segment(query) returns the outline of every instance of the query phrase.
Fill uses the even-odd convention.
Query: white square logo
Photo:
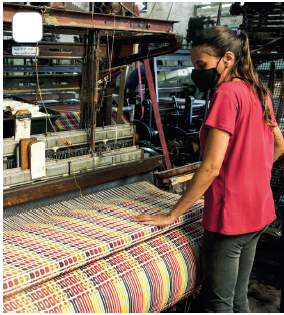
[[[42,15],[37,12],[20,12],[14,14],[12,20],[12,35],[15,42],[22,43],[34,43],[38,42],[42,39],[43,35],[43,24]]]

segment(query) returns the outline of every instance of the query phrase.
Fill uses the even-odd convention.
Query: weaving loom
[[[160,190],[148,182],[138,182],[133,184],[122,186],[36,209],[20,214],[5,215],[3,226],[4,241],[3,252],[4,288],[4,312],[154,312],[167,308],[185,296],[193,293],[200,286],[200,252],[202,232],[199,221],[202,215],[203,201],[199,201],[193,206],[173,224],[167,227],[158,227],[142,225],[133,221],[132,216],[142,213],[168,213],[180,196]]]
[[[146,19],[114,15],[72,11],[61,8],[6,4],[3,11],[3,22],[7,30],[12,29],[12,17],[17,12],[37,12],[43,16],[43,29],[45,34],[55,31],[61,34],[83,34],[84,43],[43,42],[38,45],[39,55],[35,60],[48,59],[48,64],[30,69],[21,67],[22,75],[5,78],[4,94],[15,94],[20,93],[32,100],[39,90],[41,102],[60,113],[61,117],[53,124],[58,133],[50,132],[47,122],[43,131],[15,139],[9,136],[4,142],[3,153],[7,166],[3,175],[4,243],[3,282],[4,312],[155,312],[164,309],[197,290],[200,284],[200,252],[202,231],[199,220],[202,214],[203,202],[199,201],[173,224],[164,228],[142,225],[133,221],[132,216],[142,213],[168,213],[180,196],[161,191],[152,185],[155,171],[171,167],[163,133],[160,127],[161,143],[164,155],[144,156],[144,151],[135,145],[135,124],[130,124],[123,114],[126,110],[118,104],[119,110],[112,108],[112,91],[117,77],[127,65],[142,59],[148,72],[147,80],[154,92],[153,80],[148,59],[178,50],[182,44],[182,35],[173,34],[174,21]],[[5,58],[14,58],[12,47],[18,43],[11,42],[6,45]],[[76,60],[71,63],[52,63],[52,59]],[[156,120],[161,121],[158,112],[154,111]],[[33,72],[37,73],[37,85],[35,85]],[[20,58],[24,60],[31,57],[27,55]],[[49,68],[51,64],[63,66]],[[143,46],[141,52],[135,45]],[[153,49],[151,43],[160,46]],[[34,172],[39,167],[41,174]],[[130,106],[132,115],[135,109]],[[9,68],[12,72],[19,69]]]

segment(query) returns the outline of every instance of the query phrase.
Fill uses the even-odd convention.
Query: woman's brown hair
[[[233,30],[225,26],[214,26],[210,28],[203,30],[196,38],[193,42],[192,47],[198,47],[211,48],[206,51],[207,54],[210,49],[214,56],[220,58],[224,56],[227,51],[233,52],[235,56],[235,62],[229,69],[228,73],[224,79],[225,82],[233,77],[238,78],[244,81],[248,87],[252,86],[253,90],[257,95],[262,105],[263,111],[263,117],[265,121],[270,127],[274,127],[275,125],[272,120],[272,114],[269,102],[269,96],[273,102],[273,98],[270,91],[259,79],[257,72],[253,66],[250,54],[248,37],[245,32]]]

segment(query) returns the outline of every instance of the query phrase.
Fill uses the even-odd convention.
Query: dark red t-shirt
[[[227,131],[231,134],[228,146],[220,172],[208,189],[204,196],[205,201],[202,225],[206,230],[223,234],[234,235],[254,232],[260,230],[276,218],[273,198],[270,185],[271,171],[273,163],[274,147],[274,135],[270,128],[263,119],[263,112],[261,104],[256,95],[241,81],[223,83],[217,90],[212,97],[207,115],[200,132],[201,150],[203,155],[210,126]]]

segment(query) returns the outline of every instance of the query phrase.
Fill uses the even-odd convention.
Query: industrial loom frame
[[[15,12],[42,12],[44,31],[68,34],[86,34],[89,46],[73,45],[75,54],[71,58],[84,58],[82,69],[82,82],[71,77],[71,91],[81,90],[81,115],[87,110],[87,126],[91,131],[89,143],[91,149],[95,149],[96,115],[100,107],[98,93],[99,65],[99,51],[102,45],[111,46],[115,36],[109,36],[108,43],[101,43],[101,38],[106,32],[123,31],[143,33],[143,35],[115,37],[117,46],[140,43],[142,47],[141,53],[122,56],[112,51],[111,69],[143,59],[154,112],[164,156],[156,156],[76,175],[76,180],[71,176],[34,182],[5,190],[3,195],[5,252],[4,285],[4,312],[155,312],[169,307],[181,299],[199,290],[201,281],[200,273],[201,265],[200,257],[202,230],[200,226],[203,204],[202,199],[168,228],[146,227],[132,221],[131,216],[147,211],[151,213],[166,213],[178,199],[178,195],[164,192],[153,186],[153,172],[165,168],[170,171],[171,165],[164,136],[149,62],[149,58],[177,50],[182,45],[182,36],[173,33],[173,22],[72,11],[56,8],[25,6],[4,3],[3,12],[4,29],[11,29],[12,17]],[[53,57],[70,58],[65,52],[50,54],[51,45],[40,43],[42,48],[40,58],[49,58]],[[17,78],[12,78],[9,84],[4,82],[4,91],[24,92],[17,89]],[[149,50],[147,45],[154,42],[169,43],[167,47]],[[47,92],[52,86],[55,92],[63,87],[48,85],[47,79]],[[78,199],[78,186],[83,192]],[[118,106],[118,115],[122,114],[122,108]],[[198,166],[193,166],[189,171],[194,170]],[[180,174],[172,170],[173,175]],[[161,174],[163,179],[168,174]],[[155,35],[144,35],[150,33]]]

